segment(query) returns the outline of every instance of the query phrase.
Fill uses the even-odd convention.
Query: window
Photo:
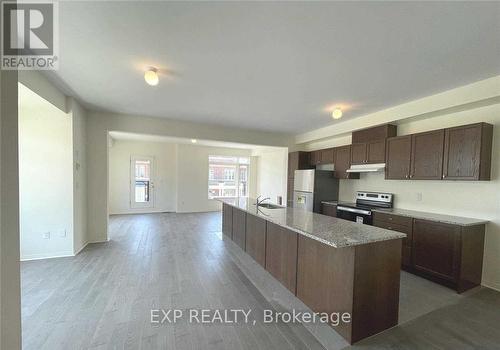
[[[131,159],[131,199],[130,203],[132,208],[144,208],[153,206],[153,189],[154,189],[152,176],[153,158],[149,157],[137,157],[133,156]]]
[[[248,197],[249,189],[248,190],[249,164],[250,161],[248,157],[218,156],[209,156],[209,173],[208,196],[210,199],[215,198],[223,198]]]

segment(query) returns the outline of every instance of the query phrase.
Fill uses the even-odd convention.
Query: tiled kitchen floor
[[[30,349],[260,349],[321,349],[322,345],[313,334],[329,349],[340,349],[349,345],[328,326],[291,324],[261,324],[263,309],[286,310],[293,308],[304,310],[305,306],[232,242],[222,239],[220,213],[178,214],[159,214],[116,216],[110,218],[110,242],[91,244],[75,257],[22,262],[23,349]],[[416,349],[471,348],[494,348],[500,344],[500,334],[492,329],[500,324],[500,294],[487,289],[472,292],[465,296],[410,274],[402,273],[399,326],[358,343],[354,348],[372,349],[401,348]],[[174,325],[151,325],[150,310],[159,308],[200,309],[252,309],[252,315],[257,321],[255,325],[242,323],[227,325],[192,325],[184,318]]]

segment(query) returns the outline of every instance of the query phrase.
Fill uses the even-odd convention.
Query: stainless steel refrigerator
[[[321,213],[321,201],[327,201],[338,200],[339,184],[339,180],[334,177],[334,171],[309,169],[311,170],[295,170],[294,179],[294,189],[293,208],[300,208],[318,213]]]

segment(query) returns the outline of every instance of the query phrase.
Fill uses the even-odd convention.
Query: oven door
[[[339,205],[341,206],[337,206],[337,218],[339,218],[359,223],[365,224],[372,225],[372,215],[370,210],[366,210],[348,207],[343,206]]]

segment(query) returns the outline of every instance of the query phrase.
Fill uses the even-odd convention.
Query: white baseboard
[[[104,243],[109,242],[109,239],[104,240],[90,241],[88,241],[87,244],[100,243]]]
[[[34,254],[26,255],[20,258],[20,261],[26,261],[39,260],[57,258],[68,257],[72,257],[74,256],[73,252],[69,251],[71,252],[60,252],[54,253],[50,255],[44,254]]]
[[[497,291],[500,292],[500,283],[498,282],[482,281],[481,285],[483,286]]]
[[[78,250],[74,252],[74,254],[75,256],[79,254],[89,243],[87,240]]]

